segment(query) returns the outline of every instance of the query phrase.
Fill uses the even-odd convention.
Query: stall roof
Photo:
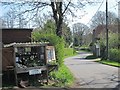
[[[32,42],[20,43],[14,43],[16,42],[4,45],[4,47],[13,47],[11,46],[18,47],[28,47],[41,46],[48,45],[50,43],[48,42]]]
[[[31,42],[31,33],[33,29],[27,28],[2,28],[2,43],[4,44],[8,44],[16,42],[16,43],[20,43]]]
[[[34,29],[32,28],[2,28],[2,30],[27,30],[32,31]]]

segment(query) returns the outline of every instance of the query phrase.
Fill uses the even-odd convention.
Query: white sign
[[[33,70],[29,70],[29,75],[41,74],[41,69],[31,69]]]

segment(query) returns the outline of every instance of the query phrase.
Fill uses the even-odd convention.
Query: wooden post
[[[15,80],[16,85],[18,86],[17,74],[16,67],[16,55],[15,50],[15,46],[13,46],[13,52],[14,60],[13,58],[14,62],[14,68]]]
[[[45,45],[44,50],[45,60],[45,64],[47,68],[46,73],[47,85],[48,83],[48,67],[47,63],[48,65],[47,61],[48,63],[47,58],[47,45]]]

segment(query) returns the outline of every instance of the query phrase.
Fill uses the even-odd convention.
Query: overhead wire
[[[103,4],[104,0],[103,0],[95,13],[92,17],[88,22],[87,25],[91,22],[94,17],[100,9]],[[117,9],[113,7],[119,6],[118,5],[120,1],[118,1],[114,0],[116,1],[116,5],[113,6],[108,9],[110,10],[114,8],[115,10]]]
[[[103,4],[104,0],[103,0],[95,13],[92,17],[87,24],[91,23],[89,22],[92,21],[93,18],[97,13]]]

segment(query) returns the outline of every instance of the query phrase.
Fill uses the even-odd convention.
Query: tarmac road
[[[65,61],[65,66],[66,64],[69,69],[70,69],[74,76],[76,80],[75,81],[75,85],[72,87],[79,88],[115,88],[119,86],[120,86],[120,77],[118,81],[118,68],[116,67],[106,65],[95,62],[94,63],[94,59],[88,60],[84,58],[87,56],[92,54],[85,52],[80,52],[79,55],[72,57],[66,58]]]

